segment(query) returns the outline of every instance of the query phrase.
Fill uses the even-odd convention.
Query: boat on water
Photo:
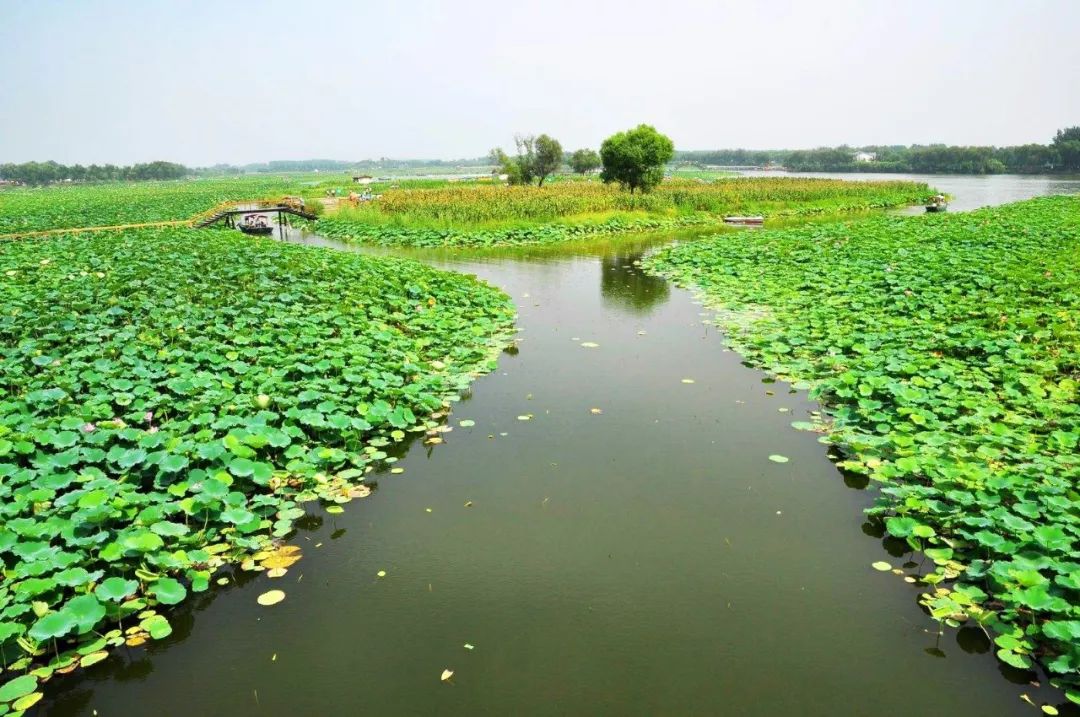
[[[251,235],[270,235],[274,230],[273,226],[265,215],[258,215],[250,214],[245,216],[244,220],[237,226],[243,233]]]
[[[759,215],[756,216],[728,216],[724,217],[724,223],[728,224],[750,226],[759,226],[764,224],[764,217]]]
[[[944,195],[939,194],[932,198],[928,204],[924,207],[926,212],[943,212],[947,210],[948,205]]]

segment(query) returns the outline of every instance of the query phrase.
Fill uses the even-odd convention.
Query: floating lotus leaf
[[[281,602],[285,599],[285,593],[280,590],[270,590],[257,597],[257,603],[263,606],[271,606]]]
[[[284,569],[289,567],[301,559],[302,555],[300,550],[297,546],[285,545],[272,552],[264,554],[264,557],[260,560],[260,564],[265,568],[270,569]]]
[[[24,696],[32,693],[36,690],[38,683],[38,678],[28,675],[24,675],[12,679],[0,686],[0,702],[10,702]]]
[[[172,634],[172,628],[167,619],[160,615],[153,615],[140,622],[140,627],[148,633],[153,640],[162,639]]]
[[[13,710],[19,712],[27,710],[39,702],[44,696],[42,692],[36,692],[24,696],[14,701],[11,706]]]
[[[103,649],[98,651],[92,652],[82,657],[79,663],[84,667],[88,667],[98,663],[107,658],[109,653]]]

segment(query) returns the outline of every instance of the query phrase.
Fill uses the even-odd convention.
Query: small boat
[[[257,214],[248,214],[238,226],[239,229],[246,234],[255,235],[268,235],[272,234],[274,230],[273,226],[265,215]]]
[[[946,211],[948,205],[945,196],[941,194],[938,194],[931,199],[925,207],[925,212],[941,212]]]
[[[764,217],[759,215],[757,216],[726,216],[723,221],[728,224],[753,226],[758,225],[762,225],[764,222]]]

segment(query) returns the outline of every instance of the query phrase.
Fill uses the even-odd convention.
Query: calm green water
[[[279,581],[256,576],[196,598],[176,619],[175,636],[147,648],[124,651],[83,673],[49,682],[49,715],[444,715],[1033,715],[1019,695],[1058,702],[1055,693],[1027,684],[1037,676],[997,665],[981,632],[944,632],[917,607],[917,588],[870,567],[875,560],[906,560],[861,514],[874,495],[858,481],[841,476],[813,435],[788,427],[816,408],[805,397],[745,366],[704,319],[692,296],[638,270],[633,260],[670,237],[627,239],[583,247],[473,255],[427,254],[428,261],[476,274],[504,288],[520,307],[521,344],[454,409],[451,423],[472,418],[476,427],[453,429],[442,446],[411,445],[402,458],[403,475],[378,475],[378,490],[335,517],[314,508],[295,540],[306,556]],[[261,609],[254,599],[272,586],[288,593],[281,605]],[[791,458],[783,466],[767,460],[775,452]]]

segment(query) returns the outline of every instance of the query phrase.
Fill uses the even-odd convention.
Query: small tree
[[[616,182],[633,193],[636,188],[644,193],[659,184],[663,177],[664,165],[674,156],[674,146],[671,139],[655,130],[652,126],[643,124],[633,129],[612,135],[603,142],[600,153],[603,166],[601,178],[605,183]]]
[[[519,154],[513,157],[509,156],[500,147],[490,150],[489,156],[494,164],[498,167],[497,172],[505,174],[510,185],[519,185],[531,182],[530,163],[527,156],[522,153],[522,145],[518,142]]]
[[[519,179],[519,184],[531,184],[534,177],[535,153],[535,137],[531,135],[527,136],[515,135],[515,143],[517,154],[514,161],[517,166],[517,175]],[[512,170],[510,173],[513,178],[514,174]]]
[[[547,135],[543,134],[537,137],[517,135],[515,139],[517,154],[512,158],[499,148],[492,149],[489,155],[492,162],[500,168],[502,173],[507,174],[509,183],[514,185],[521,184],[529,184],[537,178],[541,187],[546,177],[558,170],[562,160],[562,149],[559,142]]]
[[[539,179],[538,186],[542,186],[546,177],[556,172],[562,164],[563,153],[561,145],[557,140],[545,134],[535,137],[532,165],[533,175]]]
[[[601,163],[600,156],[594,151],[590,149],[579,149],[573,153],[570,157],[569,163],[574,172],[584,175],[600,167]]]

